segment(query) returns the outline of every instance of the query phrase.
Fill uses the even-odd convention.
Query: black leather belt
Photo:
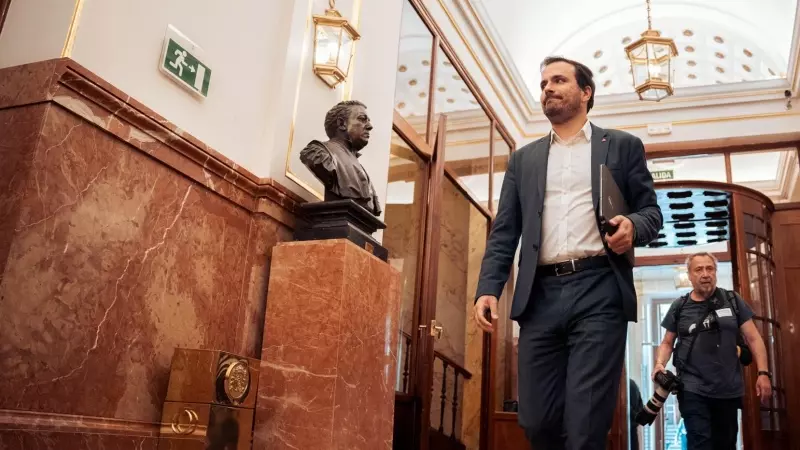
[[[536,276],[561,276],[568,275],[585,270],[609,267],[610,263],[607,255],[601,255],[590,257],[570,260],[554,264],[537,266]]]

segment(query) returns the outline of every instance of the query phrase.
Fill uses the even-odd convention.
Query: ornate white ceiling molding
[[[609,122],[622,129],[643,129],[650,123],[655,123],[653,116],[670,116],[674,127],[724,121],[737,121],[764,118],[763,106],[768,104],[770,117],[794,116],[793,112],[778,106],[785,102],[784,91],[800,84],[798,69],[798,24],[796,20],[786,78],[740,82],[707,86],[695,86],[678,89],[674,97],[658,103],[645,103],[638,101],[633,93],[598,96],[592,119]],[[478,68],[480,73],[472,73],[476,79],[482,74],[491,89],[492,103],[509,117],[522,142],[541,136],[550,128],[541,111],[540,105],[534,98],[491,24],[480,2],[473,0],[433,0],[426,2],[450,41],[458,41],[456,46],[462,60],[472,59],[468,65]],[[760,104],[759,112],[750,114],[753,104]],[[623,115],[627,120],[626,124],[613,119]],[[800,97],[796,88],[792,92],[794,97]],[[685,118],[691,109],[690,118]]]

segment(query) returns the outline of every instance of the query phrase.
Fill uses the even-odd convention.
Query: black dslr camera
[[[651,425],[662,408],[664,403],[670,394],[677,394],[680,386],[680,381],[678,377],[670,371],[665,372],[657,372],[655,376],[655,392],[641,411],[636,416],[635,421],[641,425]]]

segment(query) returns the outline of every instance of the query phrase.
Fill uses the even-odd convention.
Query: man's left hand
[[[632,248],[633,244],[634,226],[631,220],[624,216],[620,215],[611,219],[609,222],[612,226],[617,226],[617,228],[613,235],[606,234],[605,239],[609,247],[614,253],[619,255],[623,254]]]
[[[770,378],[765,375],[761,375],[757,377],[756,388],[756,393],[761,399],[762,404],[767,405],[771,394],[772,387]]]

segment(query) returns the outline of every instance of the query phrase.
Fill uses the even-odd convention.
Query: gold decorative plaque
[[[211,350],[176,348],[172,360],[168,390],[162,413],[159,450],[205,450],[216,449],[237,450],[251,450],[251,445],[255,403],[258,386],[259,360],[217,350]]]
[[[239,404],[249,391],[250,383],[250,375],[247,361],[241,360],[228,360],[221,365],[220,369],[224,370],[223,377],[223,381],[224,391],[230,402],[235,405]]]

